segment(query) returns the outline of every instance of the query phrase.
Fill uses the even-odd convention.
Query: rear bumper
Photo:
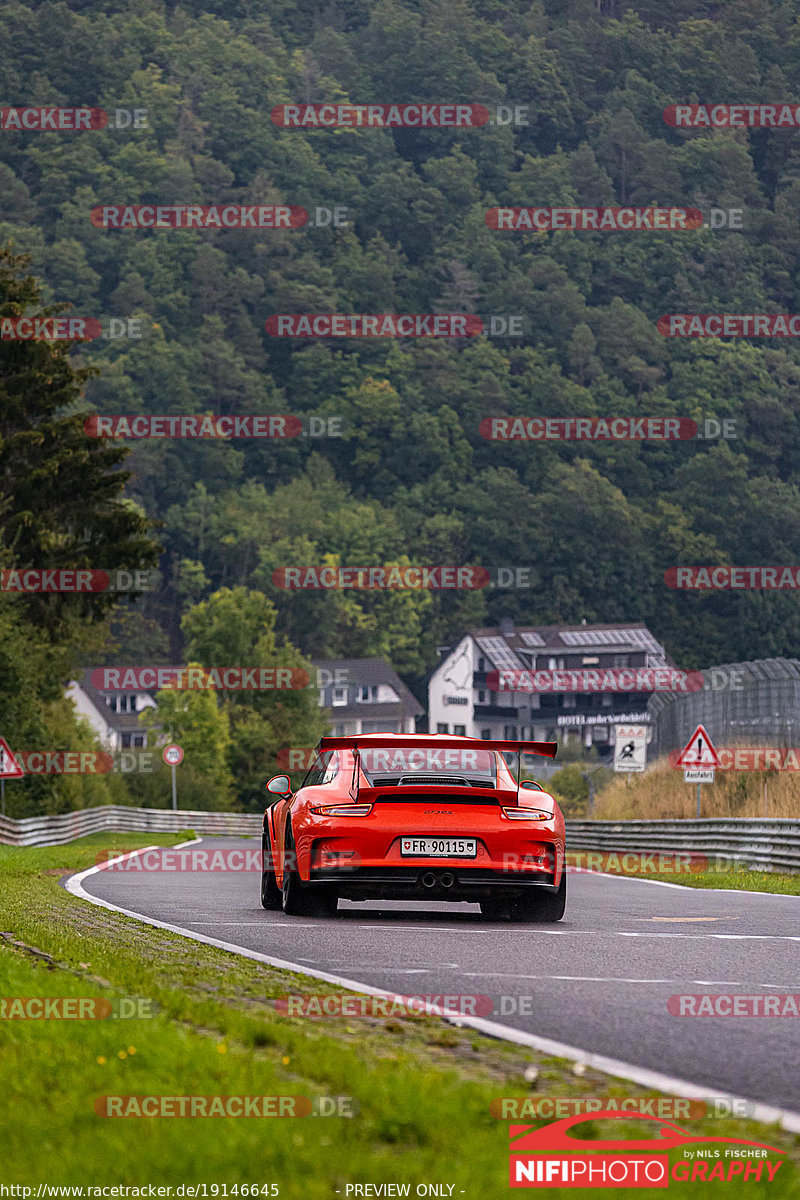
[[[309,885],[334,884],[340,897],[348,899],[393,899],[474,902],[501,894],[510,899],[534,888],[542,892],[556,892],[552,872],[529,873],[503,872],[477,867],[410,865],[378,867],[371,866],[348,869],[315,868],[310,871]]]

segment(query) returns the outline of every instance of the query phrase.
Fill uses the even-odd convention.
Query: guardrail
[[[56,815],[39,816],[18,820],[0,816],[0,843],[15,846],[44,846],[61,845],[95,832],[136,832],[171,833],[192,829],[201,834],[259,836],[262,820],[261,815],[221,812],[153,809],[123,806],[103,806]]]
[[[714,859],[731,860],[749,868],[765,871],[800,872],[800,819],[761,819],[757,818],[711,819],[694,820],[567,821],[567,849],[575,850],[687,852],[705,856],[713,863]]]
[[[575,850],[688,852],[738,862],[754,869],[789,872],[800,871],[800,819],[740,819],[727,819],[625,821],[567,821],[567,848]],[[47,846],[64,844],[94,832],[137,832],[172,833],[190,829],[204,835],[259,836],[262,819],[259,814],[153,809],[122,806],[108,806],[16,820],[0,816],[0,843],[16,846]]]

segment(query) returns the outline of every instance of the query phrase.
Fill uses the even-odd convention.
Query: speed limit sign
[[[170,744],[164,747],[162,754],[163,760],[167,765],[176,766],[180,764],[184,757],[184,752],[181,746],[174,744]]]

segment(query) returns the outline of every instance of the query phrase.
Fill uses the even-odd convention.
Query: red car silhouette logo
[[[591,1115],[577,1114],[537,1129],[530,1126],[512,1125],[509,1129],[512,1153],[571,1151],[582,1152],[604,1150],[645,1150],[659,1151],[697,1143],[733,1144],[755,1147],[781,1154],[785,1153],[775,1147],[745,1139],[701,1136],[689,1132],[674,1124],[646,1114],[602,1110]],[[641,1140],[620,1140],[582,1139],[567,1135],[567,1131],[575,1124],[600,1120],[638,1120],[650,1122],[659,1128],[654,1137]]]

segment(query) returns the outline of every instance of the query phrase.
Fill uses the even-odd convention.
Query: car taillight
[[[315,807],[311,807],[311,812],[318,815],[363,817],[369,814],[374,806],[370,803],[365,804],[328,805]]]
[[[537,809],[521,807],[503,807],[502,810],[505,816],[513,820],[527,820],[546,821],[551,819],[552,815],[546,811]]]

